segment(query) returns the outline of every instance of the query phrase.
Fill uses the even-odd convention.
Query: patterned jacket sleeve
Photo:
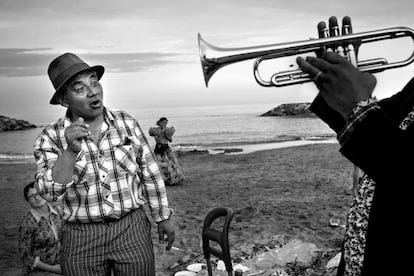
[[[32,228],[27,216],[23,219],[23,220],[19,228],[19,239],[18,243],[20,260],[21,259],[25,268],[32,268],[32,265],[33,267],[35,261],[35,257],[32,253],[32,245],[33,241],[32,234]]]

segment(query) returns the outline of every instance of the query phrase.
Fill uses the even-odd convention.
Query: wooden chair
[[[207,263],[208,273],[209,276],[212,276],[212,271],[210,259],[211,255],[215,256],[224,261],[224,263],[229,276],[231,276],[233,269],[231,261],[229,244],[228,237],[230,223],[234,214],[233,210],[229,208],[225,207],[217,207],[210,211],[207,215],[205,219],[202,233],[202,237],[203,253]],[[225,220],[222,231],[215,229],[211,228],[212,223],[218,218],[225,217]],[[215,248],[210,245],[210,241],[214,241],[220,245],[220,248]]]

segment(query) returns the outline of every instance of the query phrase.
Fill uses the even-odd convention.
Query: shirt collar
[[[104,113],[103,111],[104,115],[104,118],[106,118],[111,121],[113,121],[111,122],[115,121],[115,119],[112,113],[107,109],[106,108],[105,106],[104,109]]]
[[[31,208],[30,211],[31,213],[35,219],[38,224],[40,220],[44,216],[38,212],[38,211],[33,208]],[[50,212],[54,214],[58,215],[58,213],[53,206],[52,206],[48,204],[47,205],[48,207]]]

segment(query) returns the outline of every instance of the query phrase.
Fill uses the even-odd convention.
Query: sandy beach
[[[170,205],[175,211],[173,218],[176,228],[176,241],[174,246],[180,250],[174,249],[169,252],[163,250],[165,245],[159,246],[155,223],[153,229],[154,244],[156,259],[157,275],[173,275],[175,271],[185,268],[187,264],[202,260],[202,252],[200,247],[201,233],[204,217],[213,208],[223,206],[232,208],[235,213],[231,226],[229,237],[233,256],[240,256],[238,249],[243,248],[247,249],[271,241],[275,235],[287,235],[308,242],[315,243],[317,247],[334,253],[339,251],[344,231],[342,227],[331,227],[328,220],[333,217],[343,217],[349,207],[352,196],[352,165],[339,153],[337,144],[312,144],[299,146],[259,151],[234,155],[198,153],[187,154],[179,157],[188,180],[183,185],[167,187]],[[20,264],[17,248],[17,232],[21,220],[29,208],[23,197],[23,188],[34,176],[35,165],[31,163],[23,164],[0,164],[0,195],[3,206],[0,211],[0,275],[18,275]],[[188,262],[171,270],[171,266],[183,259]]]

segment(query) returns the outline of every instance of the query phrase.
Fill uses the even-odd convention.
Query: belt
[[[106,224],[119,221],[123,216],[119,217],[121,218],[115,218],[107,217],[103,218],[103,219],[102,223]]]
[[[70,224],[81,224],[94,223],[98,223],[96,224],[102,223],[107,224],[116,222],[129,215],[139,210],[142,210],[143,208],[144,207],[140,206],[136,209],[131,210],[127,213],[122,214],[120,218],[106,217],[100,218],[100,220],[98,221],[86,222],[72,221],[68,221],[65,223]]]
[[[143,207],[139,207],[139,208],[131,210],[130,212],[122,214],[120,218],[105,217],[103,218],[102,223],[107,224],[111,223],[116,222],[128,215],[131,214],[136,211],[142,208]]]

